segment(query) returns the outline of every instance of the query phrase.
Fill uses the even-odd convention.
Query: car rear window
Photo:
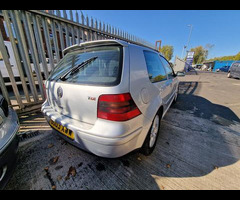
[[[100,85],[115,85],[119,84],[121,78],[122,64],[122,46],[101,46],[99,47],[93,47],[82,50],[69,53],[62,59],[53,71],[50,76],[48,80],[53,81],[61,81],[59,78],[74,67],[91,58],[96,57],[93,61],[80,68],[76,73],[67,75],[65,82],[77,84]]]
[[[240,67],[240,63],[234,63],[233,62],[232,67]]]

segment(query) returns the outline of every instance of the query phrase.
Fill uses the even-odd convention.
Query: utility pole
[[[190,31],[187,43],[187,45],[184,45],[182,52],[181,58],[183,59],[184,50],[187,49],[187,48],[189,44],[192,32],[192,28],[193,26],[191,24],[186,26],[190,27]]]
[[[184,45],[181,56],[182,61],[183,59],[183,57],[184,49],[187,47]]]

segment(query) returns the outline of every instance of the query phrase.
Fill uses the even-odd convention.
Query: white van
[[[20,76],[16,62],[16,60],[14,54],[12,45],[10,41],[4,41],[4,42],[7,52],[12,69],[12,70],[16,81],[19,77],[20,79]],[[3,78],[8,82],[9,75],[3,59],[1,52],[0,53],[0,68]],[[33,74],[35,74],[35,68],[31,58],[30,57],[30,61]],[[49,72],[51,72],[51,65],[49,63],[48,57],[46,60],[47,62],[47,67]],[[43,72],[44,72],[42,63],[39,63],[42,74],[43,76]],[[21,82],[17,82],[17,84],[21,84]],[[24,72],[25,76],[27,75]],[[24,69],[23,67],[23,71],[25,71]]]
[[[11,43],[12,42],[6,41],[4,41],[5,46],[6,48],[10,63],[12,67],[13,73],[15,77],[19,77],[20,76],[19,74],[19,70],[18,72],[16,61],[13,50]],[[9,77],[8,72],[7,70],[4,62],[3,59],[1,52],[0,53],[0,68],[3,78],[7,78]]]

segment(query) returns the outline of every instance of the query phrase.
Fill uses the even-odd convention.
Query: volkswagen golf
[[[63,52],[64,56],[51,73],[49,77],[45,82],[46,96],[46,100],[42,106],[42,111],[53,130],[70,143],[82,149],[101,157],[106,157],[111,158],[120,157],[132,151],[137,149],[145,155],[150,155],[154,150],[160,130],[160,123],[173,101],[177,100],[179,82],[176,75],[167,60],[156,50],[140,45],[134,44],[119,40],[98,40],[96,41],[86,42],[66,48]]]

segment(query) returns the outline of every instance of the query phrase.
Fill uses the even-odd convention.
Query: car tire
[[[162,112],[158,112],[155,116],[153,120],[152,124],[147,135],[143,144],[140,150],[140,151],[143,155],[148,156],[152,153],[156,145],[160,130],[161,119],[162,117]]]
[[[228,72],[227,77],[230,78],[232,77],[230,72]]]

